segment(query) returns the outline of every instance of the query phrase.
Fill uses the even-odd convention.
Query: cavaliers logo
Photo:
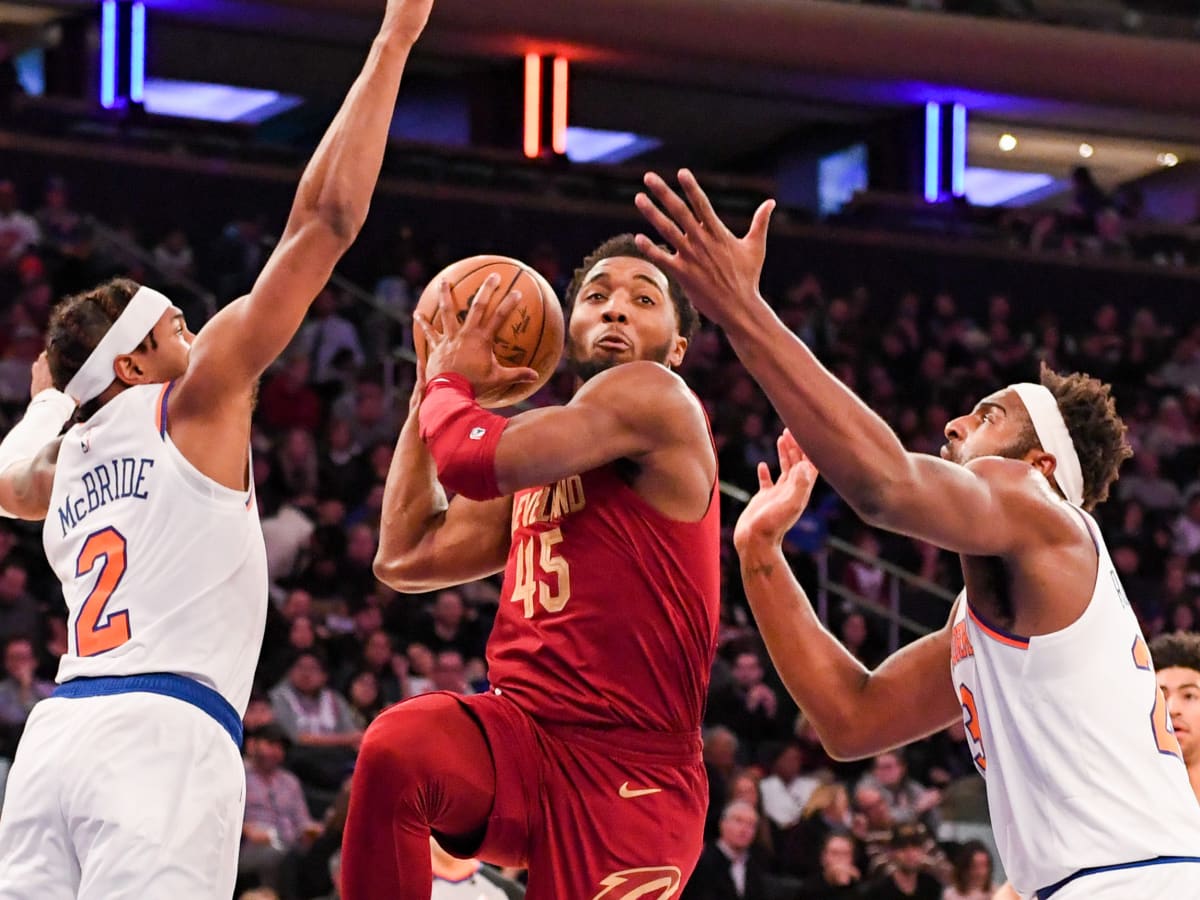
[[[592,900],[656,900],[668,900],[677,894],[681,886],[681,871],[676,867],[650,867],[630,869],[614,873],[606,877],[601,883],[602,889]]]

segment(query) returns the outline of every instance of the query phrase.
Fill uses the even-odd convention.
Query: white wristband
[[[33,459],[42,448],[58,436],[63,426],[75,412],[76,404],[72,399],[62,392],[52,389],[47,389],[39,393],[30,403],[22,420],[14,426],[0,444],[0,475],[13,465]],[[0,517],[15,518],[14,514],[0,507]]]

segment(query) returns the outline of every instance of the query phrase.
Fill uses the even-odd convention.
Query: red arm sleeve
[[[500,497],[495,467],[496,451],[507,421],[504,417],[488,412],[478,405],[469,381],[455,372],[436,376],[428,385],[419,412],[420,436],[433,456],[441,483],[449,490],[478,502]]]

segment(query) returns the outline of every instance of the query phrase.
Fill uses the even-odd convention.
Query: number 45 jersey
[[[48,560],[60,580],[68,612],[68,651],[61,659],[57,680],[166,672],[190,677],[220,692],[241,715],[245,711],[263,636],[268,589],[265,547],[252,491],[237,491],[218,484],[192,467],[167,435],[167,402],[172,385],[147,385],[128,388],[63,437],[43,537]]]
[[[512,538],[499,610],[487,649],[491,685],[539,721],[586,727],[628,727],[649,731],[692,735],[700,726],[715,647],[719,610],[719,499],[715,480],[706,513],[695,523],[668,519],[633,490],[611,464],[549,486],[519,491],[513,501]]]
[[[1006,873],[1023,897],[1053,885],[1082,869],[1125,864],[1165,856],[1200,855],[1200,813],[1146,645],[1095,522],[1078,509],[1099,553],[1094,595],[1082,616],[1067,628],[1048,635],[1023,637],[993,626],[972,609],[965,591],[960,597],[952,633],[952,684],[962,703],[968,743],[977,768],[986,778],[991,820]]]

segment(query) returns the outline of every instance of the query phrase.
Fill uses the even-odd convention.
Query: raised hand
[[[797,521],[807,506],[818,472],[789,431],[785,431],[776,442],[782,470],[779,479],[773,482],[767,465],[761,462],[758,467],[759,489],[740,516],[735,529],[734,542],[739,549],[749,542],[758,541],[781,543],[784,535]]]
[[[524,367],[506,367],[495,357],[494,344],[497,333],[521,298],[519,290],[497,297],[500,281],[499,276],[493,273],[482,284],[470,305],[464,320],[460,324],[449,284],[444,281],[438,286],[440,291],[438,313],[440,334],[421,313],[414,316],[418,326],[423,330],[429,347],[424,372],[427,383],[445,372],[454,372],[462,375],[470,381],[477,395],[518,383],[536,381],[539,376],[535,369]]]
[[[643,180],[653,198],[640,192],[635,199],[638,209],[674,252],[666,252],[643,234],[636,237],[637,246],[658,267],[678,281],[699,311],[723,327],[759,299],[759,285],[766,249],[767,230],[775,202],[769,199],[759,207],[745,236],[739,238],[718,218],[708,198],[691,172],[685,168],[677,174],[687,202],[656,173],[648,173]]]

